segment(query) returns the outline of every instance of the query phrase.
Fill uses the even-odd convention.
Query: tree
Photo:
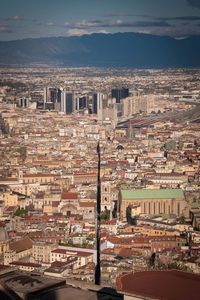
[[[25,217],[28,213],[28,212],[27,208],[23,209],[25,208],[20,209],[19,207],[14,214],[14,216]]]
[[[105,205],[105,209],[101,214],[101,220],[109,220],[110,218],[110,209],[109,211]]]

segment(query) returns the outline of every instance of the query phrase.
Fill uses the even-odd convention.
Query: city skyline
[[[160,35],[166,35],[177,38],[181,38],[200,34],[200,0],[180,0],[174,1],[154,0],[150,1],[144,0],[139,1],[133,0],[110,0],[106,1],[92,0],[87,0],[83,1],[77,0],[73,1],[69,0],[66,1],[62,0],[57,1],[49,0],[40,1],[36,0],[34,2],[22,0],[17,1],[15,0],[1,0],[0,25],[0,40],[2,41],[29,38],[47,37],[54,36],[66,36],[96,33],[136,32]]]

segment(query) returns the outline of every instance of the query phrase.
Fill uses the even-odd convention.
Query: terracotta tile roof
[[[17,208],[17,206],[7,206],[4,208],[4,212],[14,212]]]
[[[63,249],[56,248],[58,249],[55,249],[51,251],[52,253],[65,254],[69,254],[70,256],[70,253],[73,257],[73,255],[77,256],[86,257],[93,255],[93,254],[89,252],[79,251],[74,250],[76,251],[69,250]]]
[[[32,248],[33,242],[28,238],[23,238],[25,239],[21,239],[21,240],[10,243],[9,248],[17,253],[27,250]]]
[[[85,201],[79,203],[80,208],[81,207],[95,207],[96,204],[93,202],[83,202]]]
[[[117,290],[127,294],[138,296],[143,298],[162,300],[179,300],[177,299],[186,300],[190,299],[195,300],[199,300],[200,290],[200,276],[195,274],[194,274],[173,270],[169,271],[147,271],[135,273],[128,273],[121,275],[117,277],[116,286]]]
[[[112,220],[107,220],[101,221],[101,225],[116,225],[116,220],[114,219]]]
[[[70,200],[72,199],[77,200],[78,198],[78,194],[73,192],[67,192],[63,191],[61,195],[61,199],[64,200]]]
[[[123,249],[120,249],[118,255],[122,256],[123,257],[129,257],[133,254],[132,249],[125,248],[121,248]]]
[[[54,177],[54,174],[44,174],[38,173],[36,174],[26,174],[22,177],[25,178],[30,178],[45,177]]]
[[[52,203],[52,207],[58,207],[58,204],[59,206],[60,201],[53,201]]]

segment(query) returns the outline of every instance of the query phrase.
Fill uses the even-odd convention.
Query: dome
[[[4,242],[8,240],[8,235],[6,230],[2,227],[0,227],[0,243]]]
[[[124,149],[123,145],[119,144],[116,148],[118,150],[124,150]]]

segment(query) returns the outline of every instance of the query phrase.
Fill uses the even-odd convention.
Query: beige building
[[[18,195],[8,192],[7,192],[3,194],[4,205],[7,206],[17,206],[18,204]]]
[[[82,173],[78,172],[73,175],[73,184],[77,185],[78,184],[91,183],[95,183],[97,180],[97,174],[96,172],[90,173]]]
[[[111,206],[111,182],[109,181],[102,181],[101,184],[101,211],[104,211],[105,207],[109,210],[110,210]]]
[[[151,95],[141,95],[128,97],[124,99],[123,100],[123,113],[124,117],[129,117],[135,114],[137,114],[143,112],[147,114],[148,114],[155,110],[155,95]]]
[[[135,190],[120,190],[120,216],[122,220],[126,220],[126,210],[128,206],[137,205],[141,205],[141,213],[144,214],[156,215],[163,214],[174,214],[178,216],[185,215],[183,216],[188,216],[189,211],[187,203],[185,199],[183,191],[180,189],[139,189]]]
[[[78,258],[77,259],[77,267],[85,266],[86,264],[90,262],[94,262],[94,256],[93,252],[85,251],[83,250],[85,249],[79,250],[81,249],[77,250],[75,247],[74,250],[62,248],[58,248],[51,251],[51,263],[55,262],[56,261],[65,261],[70,257]]]
[[[180,234],[181,233],[177,230],[169,230],[156,228],[148,226],[127,226],[129,227],[125,227],[122,231],[122,233],[138,233],[147,236],[179,236]]]
[[[0,227],[0,258],[7,250],[8,252],[9,246],[9,241],[7,231],[2,227]]]
[[[55,176],[51,174],[41,174],[37,173],[39,174],[34,174],[22,175],[24,176],[20,179],[22,179],[23,183],[27,184],[28,183],[35,183],[46,184],[53,183],[55,180]]]
[[[17,241],[11,242],[9,245],[9,250],[4,253],[4,263],[5,265],[9,265],[11,262],[16,261],[25,257],[33,255],[32,254],[32,242],[28,237]]]
[[[35,261],[35,262],[42,263],[50,263],[50,261],[51,251],[55,248],[55,244],[39,242],[35,242],[33,245],[33,257]]]

